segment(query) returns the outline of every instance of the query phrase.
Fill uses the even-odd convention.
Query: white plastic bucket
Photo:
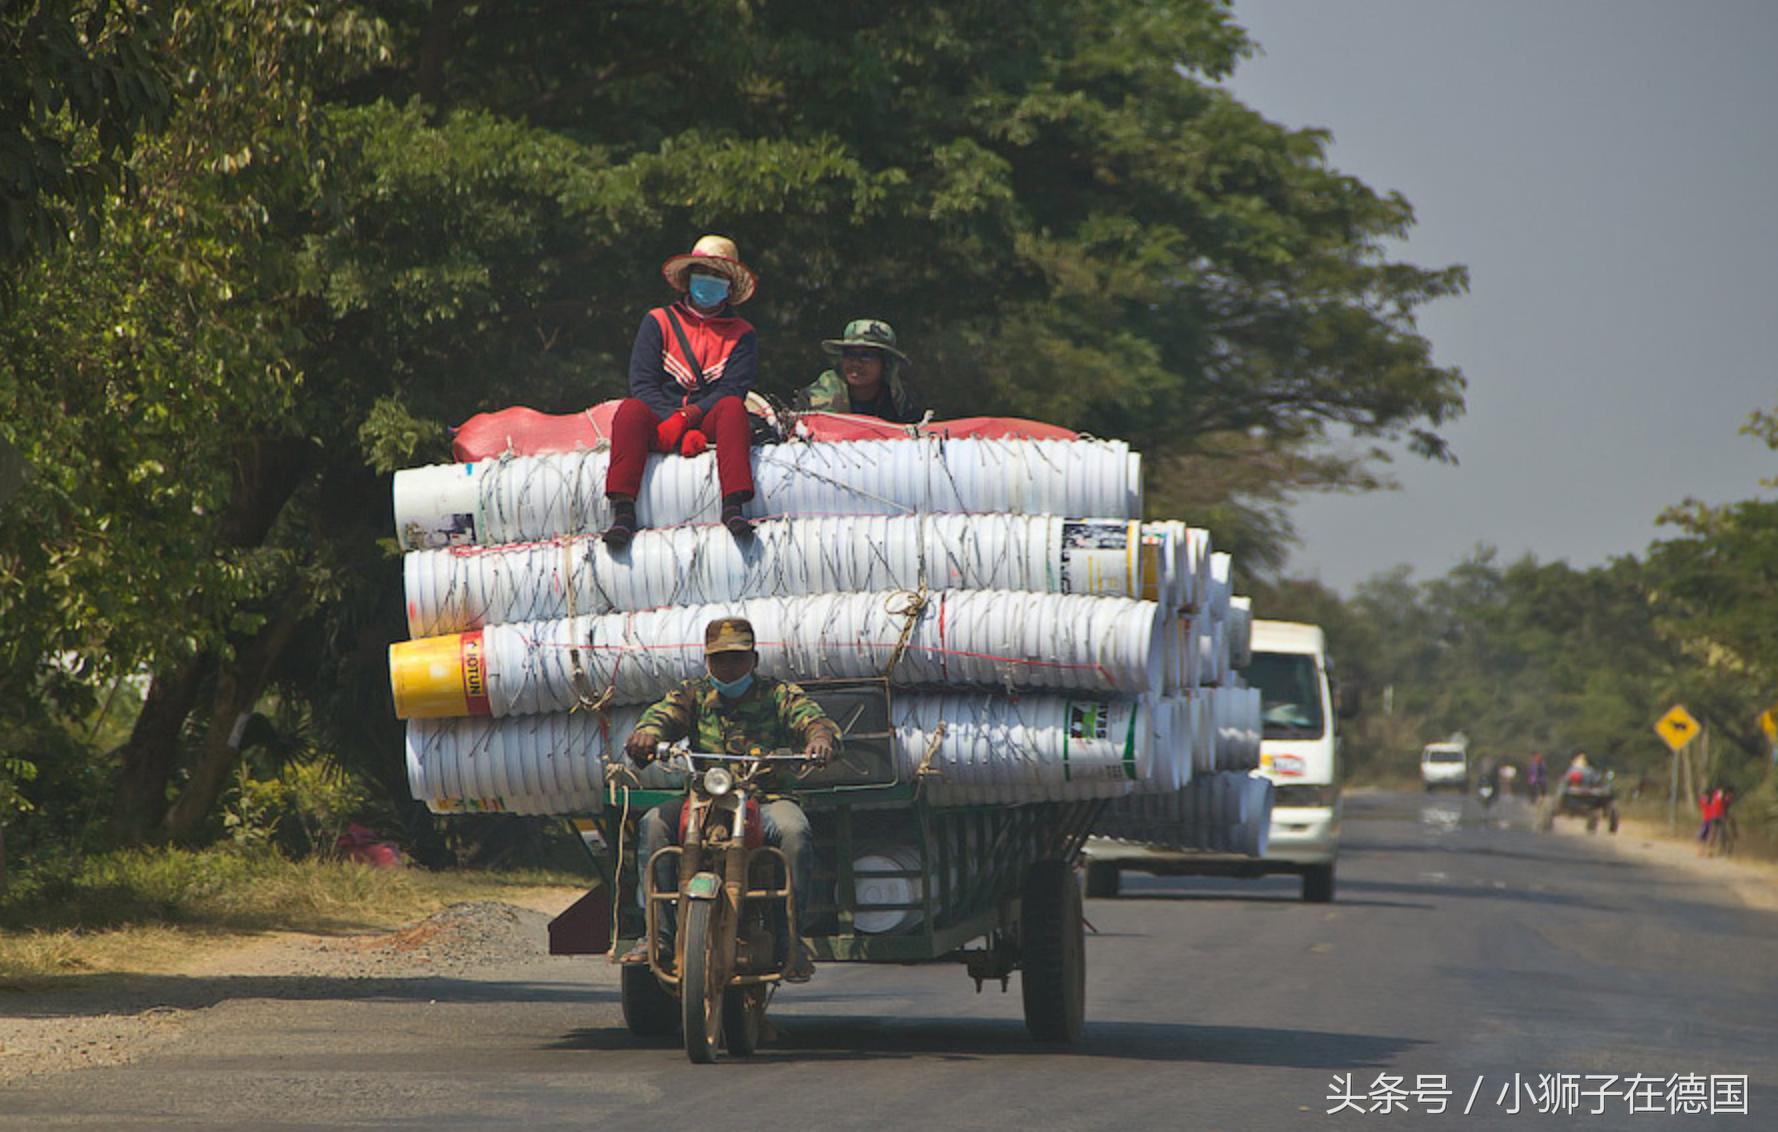
[[[462,464],[422,467],[397,472],[394,478],[393,497],[398,539],[403,548],[414,550],[478,544],[485,532],[479,513],[477,469],[480,465]]]
[[[762,673],[785,680],[879,676],[894,662],[890,677],[898,684],[1072,690],[1133,695],[1161,689],[1163,612],[1157,604],[1127,599],[1001,591],[946,591],[929,595],[922,605],[908,593],[832,595],[749,601],[488,627],[479,631],[479,648],[453,650],[447,638],[424,638],[390,646],[391,680],[397,688],[414,685],[408,667],[423,664],[429,677],[440,655],[472,656],[481,669],[460,674],[477,712],[495,717],[560,712],[609,691],[615,704],[651,702],[705,669],[702,645],[705,626],[716,617],[745,616],[754,626]],[[397,705],[411,718],[446,714],[452,698],[428,683],[433,695]]]
[[[746,511],[752,517],[938,513],[1004,513],[1136,517],[1141,514],[1140,457],[1120,441],[944,439],[929,437],[903,440],[778,444],[752,450],[756,494]],[[438,541],[438,515],[472,515],[475,540],[486,546],[602,530],[611,520],[604,489],[609,452],[583,450],[565,454],[484,461],[478,464],[403,470],[395,476],[395,518],[398,537],[410,551],[451,543]],[[637,502],[640,519],[650,527],[715,520],[720,499],[713,452],[694,457],[649,456]]]
[[[642,530],[625,552],[614,554],[594,535],[492,547],[464,547],[409,553],[403,564],[410,636],[422,637],[492,625],[555,619],[572,613],[597,614],[759,598],[914,589],[984,589],[1148,598],[1175,609],[1183,579],[1169,555],[1182,541],[1169,534],[1151,537],[1135,521],[1012,515],[929,515],[908,517],[858,516],[761,521],[752,540],[738,542],[722,527],[688,526]]]
[[[919,908],[883,907],[921,903],[925,898],[924,878],[883,875],[894,872],[921,872],[920,852],[914,847],[894,847],[856,857],[852,864],[857,908],[853,923],[855,930],[867,934],[886,934],[911,930],[924,921],[924,911]]]

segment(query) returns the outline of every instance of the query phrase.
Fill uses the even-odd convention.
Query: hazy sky
[[[1236,0],[1236,17],[1264,47],[1229,83],[1243,100],[1279,122],[1332,129],[1332,164],[1378,189],[1403,192],[1419,219],[1401,254],[1420,265],[1468,264],[1472,292],[1425,309],[1420,320],[1440,363],[1461,366],[1469,381],[1467,416],[1447,430],[1462,464],[1454,469],[1401,454],[1392,467],[1402,490],[1354,497],[1310,496],[1293,512],[1303,537],[1290,570],[1346,589],[1371,573],[1405,561],[1423,575],[1442,573],[1480,542],[1585,566],[1643,548],[1661,534],[1653,522],[1662,507],[1691,495],[1714,503],[1763,494],[1758,480],[1778,475],[1778,456],[1737,431],[1751,409],[1778,403],[1778,4],[1769,0]]]

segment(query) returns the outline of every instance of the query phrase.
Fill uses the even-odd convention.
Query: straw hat
[[[705,235],[698,240],[690,252],[670,257],[661,266],[662,275],[675,290],[685,292],[688,288],[687,276],[690,268],[694,266],[708,269],[729,279],[732,287],[727,301],[738,306],[753,295],[757,284],[757,275],[739,259],[735,243],[726,237],[718,235]]]

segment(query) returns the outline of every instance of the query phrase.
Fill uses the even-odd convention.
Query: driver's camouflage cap
[[[704,650],[706,656],[726,652],[747,652],[755,650],[755,635],[751,623],[743,618],[720,618],[710,621],[706,628]]]

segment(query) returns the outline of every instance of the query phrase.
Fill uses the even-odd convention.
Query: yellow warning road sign
[[[1654,724],[1654,728],[1673,752],[1677,753],[1699,733],[1700,725],[1682,705],[1676,704]]]

